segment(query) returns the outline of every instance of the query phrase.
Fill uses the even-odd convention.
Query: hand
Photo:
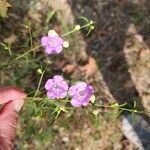
[[[1,104],[5,105],[0,110],[0,150],[9,150],[13,149],[15,137],[16,132],[16,128],[18,117],[18,113],[22,107],[24,103],[24,99],[26,98],[26,94],[20,89],[15,87],[6,87],[4,88],[0,88],[0,106]]]

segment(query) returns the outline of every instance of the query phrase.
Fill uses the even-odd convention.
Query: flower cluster
[[[45,85],[45,89],[47,90],[47,94],[48,98],[53,99],[62,99],[66,97],[67,95],[68,94],[71,98],[71,104],[75,107],[87,106],[90,101],[90,97],[91,98],[94,92],[93,87],[84,82],[79,82],[69,88],[68,83],[59,75],[55,75],[52,79],[48,79]],[[69,43],[68,42],[63,40],[54,30],[50,30],[48,33],[48,36],[43,36],[41,39],[41,45],[45,48],[45,52],[48,54],[58,54],[62,51],[63,47],[68,47],[69,45]]]
[[[90,101],[91,96],[93,95],[94,91],[93,87],[84,82],[79,82],[74,85],[73,85],[69,88],[67,87],[69,87],[66,81],[59,75],[56,75],[52,78],[54,79],[48,79],[45,85],[45,89],[47,90],[47,96],[51,99],[62,99],[66,97],[67,95],[68,94],[71,98],[71,104],[75,107],[87,106]]]

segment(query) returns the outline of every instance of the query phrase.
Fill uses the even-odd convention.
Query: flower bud
[[[39,69],[36,71],[40,74],[42,74],[43,73],[41,69]]]
[[[93,104],[95,101],[95,95],[93,95],[90,97],[90,100]]]
[[[55,32],[55,30],[49,30],[48,33],[49,36],[53,37],[58,36],[58,33]]]
[[[76,25],[75,28],[76,31],[81,29],[81,26],[80,25]]]
[[[69,46],[69,42],[68,41],[64,41],[63,46],[64,48],[68,48]]]

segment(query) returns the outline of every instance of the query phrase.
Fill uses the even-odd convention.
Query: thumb
[[[13,109],[12,105],[13,107],[13,101],[8,102],[5,106],[4,106],[0,112],[0,150],[11,150],[13,148],[15,136],[17,121],[18,121],[18,117],[17,112]]]
[[[12,150],[13,148],[15,136],[17,122],[18,120],[18,116],[17,112],[22,108],[24,101],[25,96],[26,98],[26,94],[22,91],[17,88],[0,88],[0,104],[5,103],[5,105],[3,107],[0,111],[0,150]]]

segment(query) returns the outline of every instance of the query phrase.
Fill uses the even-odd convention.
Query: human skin
[[[0,107],[2,104],[2,108],[0,110],[0,150],[12,150],[14,146],[15,137],[16,133],[16,129],[18,118],[18,113],[21,109],[24,103],[24,99],[25,99],[27,95],[26,94],[24,91],[16,87],[3,87],[5,88],[0,88]]]

